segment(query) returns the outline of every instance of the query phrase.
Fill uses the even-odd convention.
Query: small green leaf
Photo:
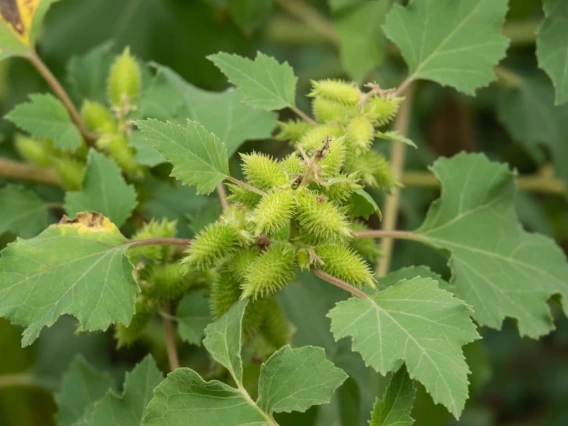
[[[182,340],[194,345],[201,346],[201,342],[204,336],[206,326],[212,322],[212,318],[209,306],[209,302],[202,292],[185,295],[178,304],[176,314],[178,321],[178,332]]]
[[[129,141],[129,145],[135,148],[136,153],[134,157],[134,161],[138,164],[153,167],[166,162],[166,160],[145,138],[140,131],[134,131],[130,137]]]
[[[226,0],[227,6],[237,24],[246,33],[250,33],[261,25],[269,16],[273,8],[275,0],[265,0],[261,1],[255,0]]]
[[[514,202],[516,189],[513,173],[504,165],[490,162],[483,154],[460,154],[450,159],[439,159],[432,169],[442,185],[442,197],[433,203],[422,226],[416,231],[425,242],[450,253],[451,281],[455,294],[474,308],[474,317],[480,324],[499,329],[505,317],[516,319],[521,334],[535,338],[551,331],[554,327],[547,302],[553,295],[561,294],[564,310],[568,314],[568,265],[565,254],[550,238],[524,231],[516,216]]]
[[[148,119],[137,122],[137,126],[142,132],[144,137],[174,166],[171,175],[179,179],[182,183],[197,186],[197,193],[209,194],[229,175],[227,152],[225,146],[217,136],[209,132],[201,124],[188,120],[186,127],[169,122],[165,123],[154,119]]]
[[[114,391],[110,390],[98,401],[90,407],[82,418],[76,426],[140,426],[145,409],[153,395],[154,388],[159,385],[163,378],[162,374],[158,369],[154,361],[151,356],[147,356],[144,360],[134,367],[132,371],[126,375],[122,394],[118,394]]]
[[[133,186],[126,183],[117,165],[110,159],[92,149],[88,155],[87,165],[81,190],[77,192],[67,192],[65,200],[65,209],[68,215],[73,217],[79,212],[85,211],[92,212],[98,212],[109,218],[119,228],[129,218],[137,204],[136,197],[136,192]]]
[[[553,82],[556,90],[555,103],[560,104],[565,103],[568,99],[568,46],[566,34],[566,24],[568,20],[568,3],[564,0],[543,0],[543,5],[545,14],[545,18],[540,27],[537,34],[537,49],[536,53],[539,65],[549,76]]]
[[[381,139],[384,139],[392,141],[400,142],[410,146],[416,149],[417,147],[415,143],[410,139],[404,136],[399,134],[395,131],[389,131],[385,132],[377,131],[376,136]]]
[[[0,61],[11,56],[24,56],[32,51],[45,15],[52,4],[59,0],[31,0],[23,1],[9,0],[11,1],[2,0],[2,5],[0,8]]]
[[[361,354],[365,362],[383,375],[399,365],[399,360],[403,360],[407,366],[410,377],[419,381],[425,386],[435,402],[445,405],[454,416],[458,417],[462,411],[468,395],[468,383],[467,376],[469,372],[462,349],[464,345],[479,338],[470,316],[470,311],[465,304],[450,293],[439,288],[436,281],[428,278],[416,278],[401,282],[365,299],[353,298],[339,303],[328,314],[332,321],[331,330],[336,340],[349,336],[353,338],[353,349]]]
[[[29,96],[30,102],[20,104],[13,109],[6,117],[20,128],[30,133],[33,137],[49,139],[53,140],[55,147],[64,150],[74,150],[81,146],[82,142],[81,136],[64,106],[60,101],[50,94],[33,94]]]
[[[242,320],[246,307],[248,303],[248,299],[244,299],[235,304],[218,320],[208,326],[205,330],[206,337],[203,341],[203,345],[216,361],[228,369],[234,379],[238,384],[242,383],[243,372],[241,355],[242,335]]]
[[[34,236],[46,227],[48,223],[48,204],[40,198],[31,190],[19,185],[8,185],[0,190],[0,230],[0,234],[9,231],[24,238],[29,238]]]
[[[70,59],[67,65],[67,79],[76,98],[81,101],[86,99],[98,102],[102,104],[106,104],[106,81],[109,70],[115,58],[115,54],[112,51],[113,42],[107,42],[95,47],[81,56],[75,56]]]
[[[382,216],[381,212],[378,206],[372,197],[365,190],[360,189],[354,191],[349,201],[349,212],[350,216],[355,217],[362,217],[368,219],[370,215],[376,212],[380,219]]]
[[[218,136],[221,141],[225,144],[229,157],[235,153],[242,143],[248,140],[256,140],[269,138],[277,122],[277,114],[257,109],[243,103],[243,96],[241,92],[233,89],[229,89],[223,92],[207,92],[195,87],[184,80],[177,74],[166,67],[158,66],[158,77],[163,77],[171,89],[182,102],[182,106],[179,115],[188,118],[201,124],[208,130]]]
[[[127,248],[126,240],[112,223],[100,215],[90,215],[82,214],[78,220],[50,226],[37,237],[27,240],[18,240],[5,248],[0,259],[0,316],[10,319],[13,323],[25,326],[22,342],[23,346],[28,346],[36,339],[43,327],[53,325],[60,316],[66,314],[75,316],[80,322],[83,330],[106,330],[111,323],[129,323],[134,313],[134,302],[139,289],[132,276],[133,266],[124,254]]]
[[[271,415],[276,412],[290,412],[295,411],[304,412],[311,406],[329,403],[334,392],[348,377],[343,371],[336,367],[326,357],[324,349],[312,346],[293,349],[287,344],[270,357],[261,367],[259,383],[259,396],[257,403],[260,408]]]
[[[297,78],[294,74],[293,70],[287,62],[281,64],[271,57],[258,52],[256,58],[252,60],[242,57],[225,53],[219,53],[208,57],[227,77],[229,81],[237,87],[244,96],[244,102],[254,107],[267,110],[277,110],[295,105],[295,94]]]
[[[371,419],[369,423],[370,426],[412,426],[414,422],[411,413],[416,391],[412,382],[405,368],[401,367],[397,373],[393,375],[381,400],[376,400],[373,410]]]
[[[268,424],[266,417],[255,406],[251,404],[252,400],[246,398],[244,394],[224,383],[215,380],[206,383],[195,371],[186,368],[180,368],[171,373],[167,377],[154,391],[154,397],[150,402],[146,410],[142,424],[144,426],[215,426],[219,425],[228,426],[264,426]]]
[[[507,8],[507,0],[414,0],[405,8],[398,4],[393,7],[387,16],[384,28],[387,37],[399,47],[408,66],[413,79],[425,79],[451,86],[467,94],[473,95],[476,89],[485,86],[495,79],[492,69],[504,56],[509,41],[501,34]]]
[[[379,1],[364,1],[333,18],[333,26],[339,38],[340,46],[340,57],[344,68],[352,79],[361,83],[368,76],[371,71],[382,63],[386,50],[386,41],[381,28],[387,12],[392,4],[392,0],[383,0]]]
[[[57,426],[70,426],[75,424],[83,415],[88,407],[104,396],[107,391],[114,386],[112,377],[106,373],[99,372],[84,359],[81,355],[77,355],[69,368],[63,376],[59,390],[55,395],[55,400],[59,408],[56,418]]]

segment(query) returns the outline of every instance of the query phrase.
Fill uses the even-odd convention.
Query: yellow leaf
[[[30,46],[31,27],[33,18],[38,8],[40,0],[0,0],[0,11],[1,19],[18,39],[26,46]]]

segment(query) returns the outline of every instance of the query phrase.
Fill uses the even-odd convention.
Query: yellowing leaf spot
[[[40,0],[0,0],[0,18],[24,45],[29,46],[30,44],[30,33],[32,21],[38,6]]]
[[[75,219],[69,219],[65,214],[58,224],[61,228],[62,232],[64,232],[65,227],[71,227],[79,234],[83,234],[95,232],[112,233],[118,233],[120,236],[120,232],[118,229],[108,218],[97,212],[89,213],[80,211]]]

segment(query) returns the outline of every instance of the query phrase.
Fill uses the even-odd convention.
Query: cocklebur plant
[[[0,315],[23,328],[22,346],[30,345],[63,315],[76,317],[78,334],[112,328],[117,350],[150,351],[165,371],[165,352],[171,372],[165,379],[150,355],[125,377],[123,394],[115,393],[111,379],[78,357],[69,368],[56,395],[58,423],[99,425],[234,424],[277,425],[281,414],[323,405],[301,419],[310,425],[351,419],[340,394],[350,394],[348,412],[373,426],[413,423],[410,415],[418,381],[434,401],[459,418],[469,396],[470,369],[462,348],[480,338],[475,325],[499,328],[506,317],[515,319],[521,335],[538,338],[554,328],[547,301],[559,294],[566,309],[568,267],[563,252],[547,238],[524,231],[514,212],[515,176],[509,167],[490,161],[482,154],[461,154],[436,161],[431,169],[442,190],[440,198],[431,205],[423,224],[414,231],[395,230],[405,146],[414,144],[406,136],[419,80],[432,80],[470,94],[491,81],[493,68],[503,56],[508,41],[499,33],[506,10],[505,0],[465,0],[443,3],[421,0],[391,7],[383,31],[396,44],[409,68],[409,76],[393,89],[373,82],[362,84],[364,71],[354,80],[325,78],[312,81],[307,96],[311,117],[296,105],[297,78],[290,66],[260,52],[253,60],[222,52],[208,57],[233,86],[221,93],[198,90],[165,66],[143,64],[126,48],[119,54],[106,44],[70,61],[67,73],[73,100],[34,51],[37,26],[51,2],[46,0],[12,4],[18,15],[1,10],[0,58],[17,54],[30,60],[57,95],[33,95],[7,115],[24,133],[14,137],[14,148],[37,176],[66,190],[63,201],[45,203],[32,189],[11,184],[0,189],[0,227],[22,237],[7,245],[0,258]],[[431,246],[450,258],[451,282],[421,265],[389,272],[393,237]],[[391,375],[382,398],[371,404],[376,394],[374,374]],[[245,140],[277,140],[238,152]],[[374,199],[379,194],[387,195],[383,217]],[[354,355],[336,341],[348,336]],[[343,301],[326,282],[345,291]],[[562,81],[558,81],[558,99],[564,99]],[[376,2],[348,7],[374,7]]]

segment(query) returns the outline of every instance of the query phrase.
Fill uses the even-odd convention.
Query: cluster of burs
[[[203,290],[208,294],[212,315],[219,319],[239,298],[251,298],[242,324],[246,335],[266,348],[281,347],[290,338],[290,327],[274,296],[277,291],[293,281],[300,270],[317,269],[358,287],[374,287],[374,275],[368,262],[376,261],[378,251],[375,242],[367,238],[352,239],[353,231],[366,229],[364,225],[356,220],[352,202],[352,194],[365,186],[379,188],[388,191],[397,184],[387,159],[371,149],[379,128],[391,122],[397,112],[401,99],[379,90],[363,93],[353,84],[330,80],[313,82],[313,113],[317,123],[302,120],[282,122],[276,139],[290,141],[294,151],[280,161],[262,153],[241,154],[245,184],[229,183],[229,206],[217,221],[201,230],[179,262],[171,261],[177,256],[171,247],[140,247],[132,250],[131,259],[152,259],[153,263],[139,270],[142,293],[140,307],[129,329],[119,328],[119,341],[126,343],[137,335],[148,316],[148,300],[162,302],[175,299],[190,291]],[[138,239],[175,236],[175,223],[151,222],[133,238]]]
[[[107,87],[107,105],[87,98],[82,100],[81,117],[86,129],[91,132],[94,139],[96,148],[114,160],[130,180],[140,180],[148,170],[134,162],[135,151],[133,147],[129,146],[129,139],[132,129],[131,117],[136,110],[140,99],[142,79],[141,68],[136,59],[132,56],[127,47],[122,54],[117,56],[110,66],[106,79]],[[55,147],[53,141],[49,139],[36,139],[18,134],[16,138],[16,147],[21,155],[25,160],[41,167],[54,168],[57,172],[65,188],[69,190],[79,190],[82,183],[88,149],[87,145],[84,141],[75,149],[60,150]]]

